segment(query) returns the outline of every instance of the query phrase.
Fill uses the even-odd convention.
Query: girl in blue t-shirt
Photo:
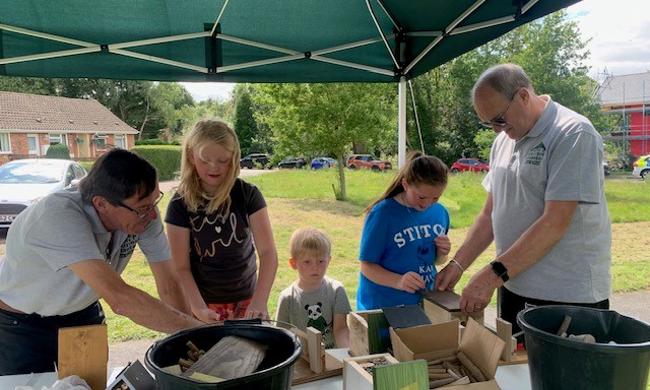
[[[444,261],[451,248],[451,244],[447,234],[450,224],[449,214],[445,207],[437,202],[446,188],[448,171],[447,166],[436,157],[413,152],[383,195],[366,209],[367,213],[362,234],[359,257],[361,266],[360,281],[357,296],[357,310],[365,310],[420,303],[421,297],[417,292],[426,289],[430,290],[434,288],[436,270],[435,265],[436,259]]]

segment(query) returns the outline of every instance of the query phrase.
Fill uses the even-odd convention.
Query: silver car
[[[75,161],[59,159],[25,159],[12,161],[0,166],[0,228],[7,228],[20,212],[46,195],[50,193],[76,185],[86,174],[86,170]]]

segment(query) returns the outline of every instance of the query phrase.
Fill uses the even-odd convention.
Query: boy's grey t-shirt
[[[551,301],[581,303],[595,303],[609,298],[611,285],[610,267],[611,261],[611,226],[604,192],[603,155],[603,141],[588,119],[548,99],[548,103],[541,117],[527,135],[517,141],[510,139],[504,132],[498,135],[492,146],[490,161],[490,171],[483,183],[486,190],[492,194],[493,203],[492,220],[497,255],[503,253],[543,214],[546,201],[579,201],[569,228],[560,241],[537,263],[505,284],[508,289],[521,296]]]
[[[304,331],[308,327],[312,327],[320,331],[323,335],[323,341],[326,348],[332,348],[336,346],[333,331],[333,322],[334,314],[342,314],[347,315],[352,309],[342,284],[336,280],[325,277],[322,282],[321,287],[315,290],[307,292],[300,288],[297,281],[282,291],[279,297],[276,320],[289,323]]]
[[[62,191],[45,197],[19,214],[7,234],[6,254],[0,261],[0,299],[11,307],[26,313],[36,313],[43,316],[66,315],[86,308],[100,297],[67,267],[72,264],[89,259],[103,259],[119,274],[125,269],[137,243],[149,262],[170,260],[170,252],[160,217],[150,222],[145,231],[138,236],[115,230],[112,246],[108,247],[112,235],[103,226],[93,206],[82,202],[81,195],[76,191]]]

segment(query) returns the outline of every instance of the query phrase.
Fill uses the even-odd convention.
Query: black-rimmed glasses
[[[136,209],[129,206],[120,201],[115,202],[116,205],[123,207],[131,211],[136,214],[139,219],[145,219],[158,204],[164,196],[164,192],[160,192],[159,196],[154,203],[150,206],[146,206]]]
[[[500,128],[504,127],[508,125],[508,123],[505,119],[505,117],[519,90],[517,90],[511,97],[507,106],[505,110],[490,121],[478,121],[483,126],[489,128],[493,128],[495,127]]]

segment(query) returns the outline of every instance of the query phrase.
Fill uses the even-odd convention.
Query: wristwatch
[[[493,260],[490,264],[492,270],[496,275],[502,279],[504,283],[508,281],[509,279],[508,271],[504,264],[497,260]]]

